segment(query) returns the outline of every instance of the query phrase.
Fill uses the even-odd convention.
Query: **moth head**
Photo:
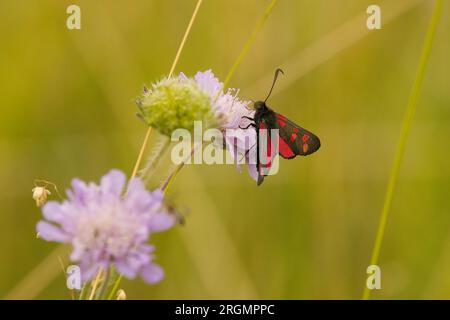
[[[263,101],[257,101],[254,103],[254,107],[255,111],[262,110],[266,109],[267,107],[265,102]]]

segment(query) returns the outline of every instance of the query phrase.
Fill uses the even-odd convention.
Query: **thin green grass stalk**
[[[89,297],[88,300],[93,300],[95,296],[98,286],[101,281],[102,276],[103,272],[103,267],[100,267],[94,279],[90,282],[91,284],[91,289],[89,293]]]
[[[162,185],[161,189],[162,189],[164,193],[167,193],[167,191],[172,184],[173,181],[177,175],[181,170],[184,166],[185,162],[182,162],[170,170],[170,173],[168,177],[164,182]]]
[[[96,294],[96,298],[97,300],[101,300],[105,298],[107,292],[106,291],[110,280],[111,272],[111,266],[108,266],[106,270],[104,278],[102,280],[101,286]]]
[[[237,68],[240,64],[246,55],[250,47],[253,43],[256,37],[264,25],[269,16],[273,9],[277,1],[278,0],[272,0],[267,7],[263,15],[257,24],[255,28],[246,42],[238,57],[231,68],[226,77],[224,81],[223,88],[226,88],[228,85]]]
[[[87,286],[87,283],[84,283],[81,289],[80,293],[78,297],[78,300],[83,300],[86,294],[88,284]]]
[[[117,279],[114,283],[113,287],[110,292],[107,298],[107,300],[112,300],[114,297],[119,288],[121,281],[123,277],[122,273],[121,275],[120,273]]]
[[[179,172],[183,167],[188,160],[192,157],[195,152],[204,142],[197,142],[191,149],[191,151],[189,155],[183,159],[181,163],[177,165],[171,167],[169,176],[168,176],[164,182],[161,187],[161,190],[165,193],[166,193],[168,189]]]
[[[433,13],[428,28],[415,80],[411,92],[403,122],[399,140],[396,150],[394,160],[392,165],[387,188],[384,200],[384,204],[381,212],[380,219],[375,242],[370,262],[371,265],[377,265],[385,231],[389,213],[391,207],[393,195],[397,181],[409,134],[418,101],[422,87],[424,77],[437,27],[441,13],[442,5],[442,0],[435,0]],[[363,293],[362,299],[367,301],[370,297],[371,290],[365,285]]]

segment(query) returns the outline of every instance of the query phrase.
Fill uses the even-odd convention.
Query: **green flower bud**
[[[156,129],[161,133],[170,137],[172,132],[176,129],[183,128],[193,132],[194,121],[202,121],[204,129],[210,127],[216,124],[216,116],[212,111],[212,100],[211,95],[204,91],[194,79],[178,77],[180,78],[166,78],[155,84],[153,84],[151,89],[145,89],[141,97],[137,99],[137,103],[140,110],[140,117],[144,120],[146,124]]]

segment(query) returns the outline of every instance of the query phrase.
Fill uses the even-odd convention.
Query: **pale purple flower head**
[[[198,72],[194,77],[194,79],[203,91],[207,92],[211,97],[213,102],[212,109],[218,116],[220,120],[221,129],[227,130],[224,135],[224,139],[231,156],[237,163],[240,170],[239,164],[243,159],[248,165],[249,173],[254,180],[258,180],[258,176],[254,159],[256,158],[256,133],[254,128],[242,129],[239,127],[246,128],[251,121],[242,117],[244,116],[253,118],[255,111],[247,107],[252,103],[249,101],[244,101],[238,98],[239,90],[229,89],[223,93],[223,84],[216,78],[211,70],[203,72]],[[186,78],[185,74],[180,74],[180,78]]]
[[[155,283],[161,280],[164,275],[162,268],[153,262],[153,255],[154,247],[147,243],[152,232],[163,231],[174,225],[176,219],[166,211],[163,204],[163,193],[160,189],[152,192],[145,189],[143,182],[138,178],[131,179],[125,196],[126,176],[120,171],[114,169],[101,178],[100,185],[91,182],[87,184],[79,179],[72,180],[72,189],[67,191],[68,199],[61,203],[50,201],[42,209],[45,220],[40,221],[37,225],[37,230],[41,238],[46,240],[72,244],[73,250],[70,256],[71,260],[79,264],[84,282],[93,277],[100,267],[106,268],[113,264],[126,278],[133,278],[138,274],[148,283]]]

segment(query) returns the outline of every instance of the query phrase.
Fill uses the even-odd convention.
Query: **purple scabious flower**
[[[100,184],[86,183],[78,179],[72,181],[72,189],[67,191],[68,200],[61,203],[53,201],[46,203],[42,210],[45,219],[37,223],[37,230],[41,238],[45,240],[72,244],[73,250],[70,256],[71,260],[78,263],[80,267],[83,281],[89,281],[96,273],[100,267],[107,268],[113,265],[127,278],[133,278],[138,274],[148,283],[157,283],[164,277],[163,269],[153,262],[154,246],[148,244],[149,237],[154,232],[166,230],[174,225],[176,219],[166,211],[163,202],[163,192],[159,189],[152,192],[146,190],[142,181],[138,178],[134,178],[130,181],[125,195],[123,195],[126,183],[125,173],[114,169],[101,178]]]
[[[254,114],[254,110],[247,108],[251,101],[245,101],[238,98],[239,90],[229,88],[225,93],[223,90],[223,84],[216,78],[211,70],[199,72],[194,76],[194,79],[203,91],[209,94],[212,100],[212,111],[219,117],[221,129],[224,131],[224,140],[232,158],[237,162],[238,168],[240,171],[240,162],[244,159],[248,166],[249,174],[256,182],[258,178],[255,159],[256,159],[256,131],[251,127],[247,129],[240,129],[248,126],[250,120],[243,118],[244,116],[253,118]],[[188,79],[184,74],[180,74],[180,78]]]

